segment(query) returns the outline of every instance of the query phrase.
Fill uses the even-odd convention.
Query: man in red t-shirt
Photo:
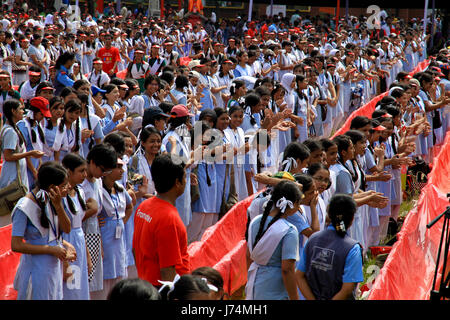
[[[103,71],[107,73],[110,77],[117,73],[117,66],[120,61],[120,56],[119,49],[111,46],[112,44],[112,36],[109,34],[104,35],[105,47],[99,49],[97,53],[97,57],[101,58],[103,62],[103,66],[102,67]]]
[[[151,166],[151,173],[157,195],[144,201],[138,208],[134,220],[134,228],[133,245],[137,271],[140,278],[150,282],[155,286],[160,287],[158,280],[167,281],[173,281],[176,274],[182,275],[190,272],[190,264],[187,249],[187,234],[186,229],[175,206],[176,199],[183,194],[186,182],[186,176],[184,165],[176,155],[165,154],[156,157]]]

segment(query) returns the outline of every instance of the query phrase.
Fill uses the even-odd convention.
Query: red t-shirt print
[[[190,272],[190,267],[189,256],[187,250],[187,234],[186,229],[175,207],[166,201],[153,197],[144,201],[137,209],[134,220],[134,227],[133,246],[135,253],[136,266],[139,278],[146,280],[156,286],[162,286],[157,280],[161,280],[160,269],[175,266],[177,274],[182,275]]]
[[[114,65],[114,63],[120,61],[120,54],[118,48],[114,47],[112,47],[109,49],[107,49],[103,47],[103,48],[99,49],[98,53],[98,57],[102,60],[103,63],[102,70],[108,74],[112,69]],[[117,73],[118,70],[116,65],[116,68],[114,69],[114,73]]]

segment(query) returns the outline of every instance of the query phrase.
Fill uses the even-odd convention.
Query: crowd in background
[[[19,8],[0,14],[0,111],[2,115],[0,191],[18,179],[28,192],[15,206],[12,214],[0,217],[1,226],[13,222],[12,250],[23,253],[14,284],[20,299],[106,299],[116,285],[124,285],[123,279],[140,277],[159,289],[164,279],[165,296],[178,300],[197,291],[202,299],[212,292],[223,298],[220,281],[214,283],[206,276],[191,276],[186,245],[200,240],[206,229],[216,223],[233,204],[255,194],[248,211],[248,268],[247,299],[354,298],[357,283],[362,281],[362,262],[370,246],[378,246],[387,236],[389,221],[397,221],[402,200],[401,167],[413,165],[415,156],[431,162],[433,147],[442,143],[449,126],[449,50],[444,45],[430,58],[427,53],[428,35],[419,20],[404,21],[388,16],[383,18],[381,29],[369,29],[365,19],[353,17],[350,21],[342,21],[336,30],[319,17],[281,16],[247,22],[238,17],[233,21],[206,21],[199,15],[168,15],[164,20],[129,11],[117,16],[112,10],[101,18],[83,14],[81,21],[69,21],[66,10],[41,12]],[[331,138],[353,112],[386,90],[371,117],[355,117],[347,133]],[[157,218],[143,209],[152,205],[164,214],[167,196],[175,213]],[[431,59],[426,71],[410,74],[420,62]],[[140,241],[151,233],[161,246],[149,242],[147,249]],[[158,228],[142,231],[152,221],[161,221]],[[333,248],[319,254],[314,249],[329,244]],[[330,252],[340,259],[330,263]],[[345,267],[344,276],[334,270]]]

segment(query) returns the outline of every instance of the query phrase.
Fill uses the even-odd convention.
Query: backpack
[[[422,189],[428,182],[427,175],[431,170],[428,163],[427,163],[419,156],[415,156],[412,160],[416,163],[412,166],[408,167],[407,173],[406,184],[406,193],[410,198],[417,194],[421,194],[420,193]]]

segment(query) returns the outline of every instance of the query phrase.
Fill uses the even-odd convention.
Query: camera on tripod
[[[435,300],[450,299],[450,272],[446,275],[447,260],[448,260],[450,241],[450,206],[447,206],[446,210],[434,219],[428,224],[427,223],[427,228],[430,228],[438,221],[444,216],[444,219],[438,252],[434,277],[433,282],[432,289],[430,293],[430,300]],[[436,290],[435,288],[442,248],[443,244],[444,245],[442,273],[440,283],[438,288]],[[447,197],[450,202],[450,193],[447,193]]]

